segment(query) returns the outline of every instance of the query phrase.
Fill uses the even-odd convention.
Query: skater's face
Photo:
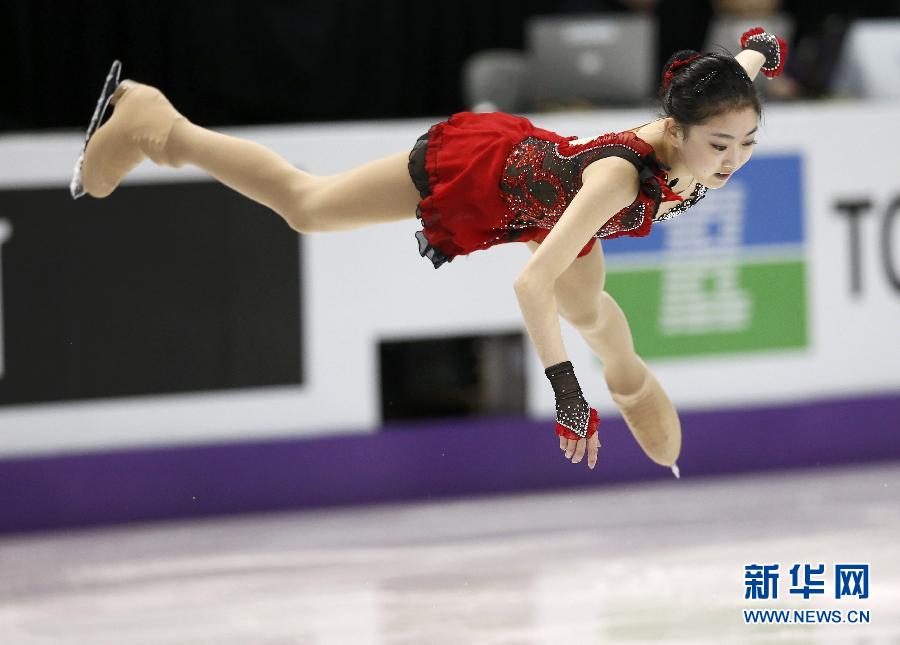
[[[751,106],[740,110],[724,112],[686,129],[676,127],[674,133],[674,142],[680,159],[694,176],[696,181],[712,189],[719,188],[725,185],[730,177],[750,159],[756,140],[755,136],[758,128],[758,114]]]

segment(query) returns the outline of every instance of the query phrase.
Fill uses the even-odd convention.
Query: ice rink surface
[[[512,496],[247,516],[4,537],[0,542],[0,644],[9,645],[279,644],[328,645],[573,645],[603,643],[900,643],[900,462],[875,466],[734,477],[668,479],[646,484]],[[870,624],[745,625],[741,609],[869,610]],[[869,563],[870,598],[834,598],[832,567],[842,563]],[[780,564],[777,600],[745,600],[745,564]],[[825,594],[806,600],[790,593],[792,564],[826,564]]]

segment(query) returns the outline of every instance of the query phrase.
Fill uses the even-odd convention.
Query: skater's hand
[[[574,373],[571,362],[566,361],[545,369],[545,373],[550,381],[556,398],[556,424],[555,433],[560,439],[560,448],[566,451],[566,458],[571,459],[573,463],[579,463],[587,451],[589,468],[593,469],[596,464],[598,450],[600,445],[597,430],[600,422],[598,414],[585,400]]]
[[[577,440],[560,436],[559,441],[560,449],[564,451],[566,459],[570,459],[575,464],[580,463],[586,452],[588,456],[588,468],[593,469],[597,463],[598,453],[600,445],[598,433],[594,433],[587,439],[581,438]]]

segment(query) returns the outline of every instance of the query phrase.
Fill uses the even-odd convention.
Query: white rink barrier
[[[681,410],[741,406],[900,391],[900,167],[890,152],[900,148],[900,132],[885,125],[900,120],[900,103],[772,105],[766,111],[753,160],[722,189],[680,219],[659,224],[653,240],[620,240],[607,245],[610,290],[627,306],[638,345]],[[4,407],[0,409],[0,455],[87,451],[113,448],[373,432],[378,426],[377,342],[386,339],[506,332],[523,327],[511,284],[530,255],[526,245],[510,244],[457,259],[436,271],[417,252],[416,219],[357,231],[311,235],[303,239],[305,386]],[[269,146],[302,168],[326,175],[408,148],[437,118],[411,121],[366,122],[226,130]],[[0,187],[67,186],[82,134],[75,132],[0,137]],[[581,137],[632,127],[654,117],[638,110],[536,116],[541,127]],[[603,413],[615,409],[602,383],[600,367],[582,340],[564,323],[565,344],[589,398]],[[552,417],[554,400],[534,351],[527,352],[528,400],[532,416]],[[163,169],[145,163],[126,181],[145,183],[193,181],[204,176],[197,168]]]

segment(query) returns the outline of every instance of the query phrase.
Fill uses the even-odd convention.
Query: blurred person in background
[[[789,17],[794,28],[790,41],[791,56],[782,75],[767,86],[767,97],[773,100],[789,100],[828,97],[832,92],[832,82],[841,57],[845,36],[855,20],[900,17],[900,0],[876,3],[848,3],[835,0],[685,0],[678,2],[667,0],[658,0],[653,3],[656,16],[660,25],[679,23],[679,29],[659,29],[659,53],[682,49],[698,49],[705,43],[711,23],[717,16],[742,18],[748,22],[782,14]]]
[[[665,65],[660,93],[665,117],[622,132],[585,139],[565,137],[535,126],[528,119],[501,113],[459,113],[433,126],[408,150],[333,176],[319,177],[300,170],[264,146],[202,128],[181,115],[158,89],[129,80],[119,81],[120,63],[114,63],[99,99],[71,185],[72,196],[107,197],[143,158],[165,166],[195,165],[229,187],[275,211],[300,234],[343,230],[418,217],[424,228],[416,234],[420,254],[437,268],[457,257],[507,242],[527,242],[533,253],[514,284],[523,319],[556,397],[556,434],[566,458],[595,467],[599,448],[598,415],[585,399],[563,345],[558,317],[567,318],[604,365],[605,381],[636,440],[651,459],[678,474],[676,462],[682,445],[679,418],[663,388],[635,351],[627,321],[617,303],[604,291],[605,265],[600,239],[647,235],[653,223],[684,213],[712,188],[720,188],[750,159],[762,108],[752,80],[761,71],[770,78],[782,73],[787,48],[782,40],[757,28],[744,33],[739,55],[678,51]],[[111,118],[101,126],[108,104],[116,106]]]
[[[791,46],[793,54],[782,79],[772,87],[772,98],[783,99],[823,98],[833,94],[833,81],[841,58],[846,35],[856,19],[900,18],[900,3],[896,0],[877,3],[848,3],[835,0],[784,0],[784,9],[793,19],[796,27]]]

